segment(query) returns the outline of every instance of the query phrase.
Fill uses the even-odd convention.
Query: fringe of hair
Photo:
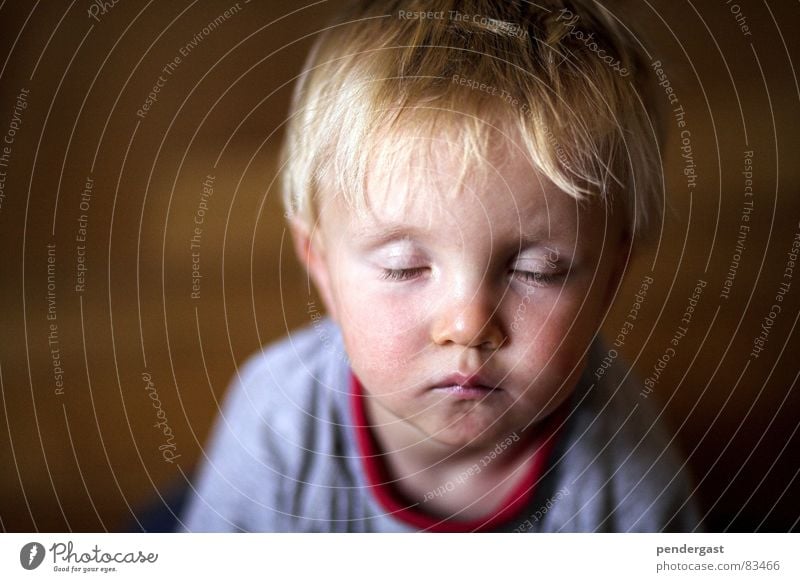
[[[631,235],[640,239],[663,214],[660,148],[664,139],[657,118],[662,105],[649,87],[648,69],[637,39],[609,13],[594,2],[544,0],[537,3],[511,0],[361,0],[354,2],[317,38],[295,89],[282,156],[281,175],[286,213],[311,225],[317,218],[319,198],[323,192],[341,196],[356,211],[367,209],[366,187],[370,165],[396,163],[413,155],[434,155],[449,146],[460,153],[460,174],[454,185],[484,164],[489,146],[500,135],[529,156],[532,166],[563,191],[579,200],[598,195],[610,204],[622,204]]]

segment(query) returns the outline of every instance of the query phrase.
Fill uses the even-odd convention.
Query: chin
[[[432,439],[444,445],[455,448],[481,448],[494,445],[498,439],[505,438],[512,430],[501,426],[499,422],[485,421],[463,417],[459,419],[451,419],[438,423],[436,428],[427,432]]]

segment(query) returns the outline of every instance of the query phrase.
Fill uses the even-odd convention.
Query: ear
[[[289,226],[293,241],[294,249],[297,257],[312,279],[317,290],[325,306],[326,311],[334,321],[338,321],[338,317],[331,280],[330,272],[328,266],[326,250],[324,246],[322,234],[318,227],[310,230],[308,225],[299,219],[290,217]]]

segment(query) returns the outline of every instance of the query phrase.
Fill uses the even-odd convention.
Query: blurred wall
[[[258,347],[309,321],[305,304],[315,296],[293,256],[275,185],[276,154],[291,86],[314,34],[337,8],[335,0],[307,6],[297,2],[120,2],[101,10],[96,2],[15,2],[0,5],[0,133],[12,140],[0,145],[0,249],[3,253],[0,295],[2,414],[0,418],[0,525],[5,530],[116,530],[137,525],[141,510],[187,482],[235,367]],[[711,530],[784,531],[797,527],[800,464],[797,319],[800,312],[800,271],[787,272],[789,254],[800,229],[798,107],[798,6],[787,2],[659,2],[608,2],[609,9],[646,35],[653,62],[659,60],[686,116],[667,120],[672,135],[665,149],[664,179],[672,208],[655,244],[640,251],[603,329],[615,338],[646,276],[653,278],[635,327],[620,352],[643,378],[651,376],[677,328],[698,279],[706,283],[687,333],[652,391],[689,462]],[[687,185],[681,130],[689,129],[697,179],[694,188]],[[745,196],[746,151],[752,167],[753,197]],[[754,343],[766,328],[762,351],[753,356]],[[195,218],[202,214],[202,229],[193,242]],[[781,292],[780,313],[769,315]],[[203,275],[193,290],[193,270]],[[156,101],[146,101],[157,85]]]

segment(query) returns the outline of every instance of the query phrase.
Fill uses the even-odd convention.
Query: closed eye
[[[512,270],[512,274],[527,284],[533,284],[539,286],[544,286],[549,285],[563,278],[565,273],[550,273]],[[423,273],[428,268],[424,267],[401,269],[383,269],[380,278],[385,280],[398,281],[404,281],[412,279]]]
[[[402,281],[412,279],[426,270],[425,266],[416,268],[404,269],[382,269],[381,279],[396,281]]]
[[[526,283],[541,286],[549,285],[561,279],[564,277],[564,273],[552,273],[536,272],[513,270],[512,272],[514,276]]]

